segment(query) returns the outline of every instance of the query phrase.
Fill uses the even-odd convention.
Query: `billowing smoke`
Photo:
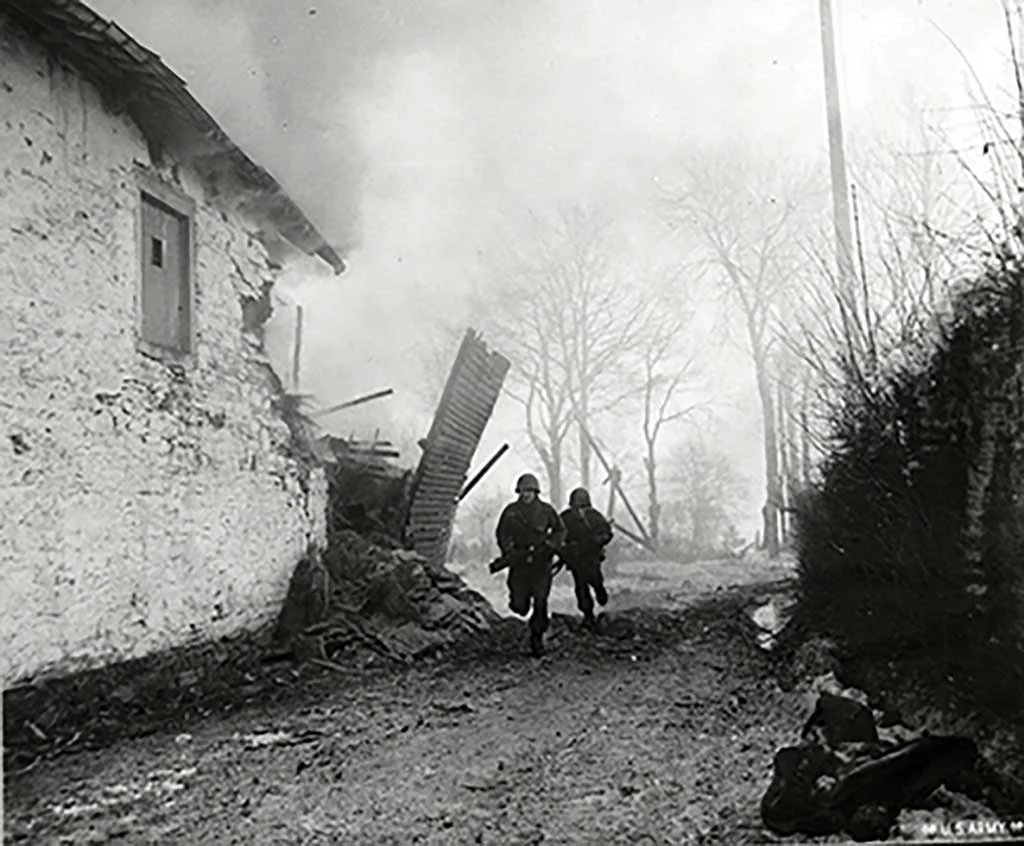
[[[383,387],[395,387],[395,400],[367,409],[365,425],[344,414],[330,418],[339,432],[381,423],[387,435],[407,426],[423,434],[422,367],[441,321],[465,326],[468,291],[492,281],[496,255],[521,237],[511,222],[564,203],[597,206],[628,226],[633,252],[643,254],[667,241],[644,213],[654,186],[683,157],[701,147],[791,161],[822,160],[826,142],[817,4],[799,0],[682,3],[665,0],[258,0],[87,0],[162,57],[251,157],[273,173],[329,240],[346,252],[350,270],[338,279],[316,280],[305,286],[304,387],[328,405]],[[867,0],[837,6],[845,117],[851,152],[897,115],[894,104],[910,89],[924,94],[923,100],[964,103],[961,60],[926,19],[932,13],[984,72],[987,44],[999,35],[999,4],[923,4],[918,0]],[[523,428],[519,415],[509,421],[509,438]],[[736,371],[746,375],[749,364],[739,356]]]
[[[94,0],[93,7],[160,54],[232,136],[259,163],[268,168],[331,241],[347,253],[361,242],[360,210],[368,161],[375,155],[362,125],[374,101],[386,96],[397,66],[418,56],[453,56],[464,45],[514,37],[515,30],[528,25],[536,0],[490,3],[459,0],[430,4],[409,0],[357,3],[322,0],[283,2],[276,0],[175,0],[156,4],[139,0]],[[412,138],[418,133],[411,114],[407,131]]]
[[[390,225],[406,229],[410,214],[447,216],[455,227],[509,205],[538,206],[555,197],[603,194],[618,198],[639,190],[689,144],[721,142],[789,149],[794,155],[825,147],[817,7],[793,0],[767,5],[740,0],[685,5],[665,0],[601,4],[562,0],[286,0],[91,0],[92,5],[163,56],[241,145],[277,176],[328,237],[346,250],[371,241],[362,207],[373,166],[385,163],[376,192],[403,202],[407,213]],[[955,75],[956,57],[927,24],[919,2],[872,0],[839,17],[850,128],[877,123],[866,111],[879,112],[881,94],[909,85],[942,87]],[[426,180],[443,178],[430,208],[418,208],[414,197],[396,195],[409,173]],[[966,48],[977,38],[980,16],[942,21]],[[913,65],[916,81],[906,82]]]

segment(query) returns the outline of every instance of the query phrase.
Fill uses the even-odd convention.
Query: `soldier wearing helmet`
[[[565,548],[561,556],[573,577],[577,604],[586,627],[596,630],[597,622],[594,613],[594,599],[603,608],[607,602],[608,598],[600,565],[605,557],[604,549],[611,540],[613,535],[610,523],[598,510],[592,507],[588,490],[578,487],[570,495],[568,508],[560,515],[567,532]]]
[[[526,616],[532,610],[529,621],[530,643],[531,652],[538,657],[543,651],[543,637],[548,625],[548,602],[552,581],[552,561],[564,544],[565,530],[557,512],[550,504],[540,499],[540,484],[533,474],[523,474],[517,482],[516,489],[519,498],[505,507],[499,519],[496,531],[496,539],[502,555],[490,568],[493,573],[508,566],[509,608],[518,616]]]

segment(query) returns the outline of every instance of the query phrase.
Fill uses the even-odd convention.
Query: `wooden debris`
[[[413,480],[403,520],[404,539],[432,563],[443,563],[451,535],[451,527],[460,493],[464,490],[470,463],[492,413],[510,364],[502,355],[490,350],[474,330],[467,330],[446,384],[428,435],[420,444],[423,454]]]
[[[462,501],[480,481],[491,468],[509,449],[509,444],[505,443],[472,478],[461,491],[458,496],[458,501]]]
[[[293,650],[296,657],[324,667],[342,668],[346,663],[337,656],[364,648],[402,664],[441,648],[462,637],[488,630],[498,618],[485,599],[442,566],[432,566],[412,550],[391,549],[374,543],[354,531],[344,530],[333,533],[330,550],[324,555],[316,578],[309,578],[309,562],[305,563],[303,576],[292,580],[294,591],[317,589],[317,597],[292,596],[285,602],[288,608],[303,608],[305,625],[293,632]]]
[[[374,400],[392,395],[395,391],[391,388],[389,388],[366,395],[315,412],[317,416],[325,416],[334,412],[354,407]]]

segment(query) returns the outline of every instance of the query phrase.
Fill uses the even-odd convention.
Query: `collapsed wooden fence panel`
[[[499,353],[491,351],[475,331],[471,329],[466,332],[444,390],[429,433],[423,444],[423,453],[411,486],[404,528],[404,540],[432,564],[444,563],[450,541],[453,522],[460,492],[467,480],[470,464],[484,430],[492,414],[510,365],[509,361]]]

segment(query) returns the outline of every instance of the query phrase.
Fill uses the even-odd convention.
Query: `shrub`
[[[821,468],[821,479],[799,509],[797,544],[802,615],[814,629],[838,640],[852,656],[883,655],[896,661],[913,660],[919,672],[952,685],[976,705],[992,709],[1019,709],[1024,686],[1011,670],[1021,665],[1021,558],[1024,553],[1024,481],[1021,356],[1024,272],[1017,261],[1006,256],[981,278],[954,297],[949,315],[939,321],[932,339],[908,351],[903,361],[862,380],[849,365],[847,391],[832,415],[832,452]]]

